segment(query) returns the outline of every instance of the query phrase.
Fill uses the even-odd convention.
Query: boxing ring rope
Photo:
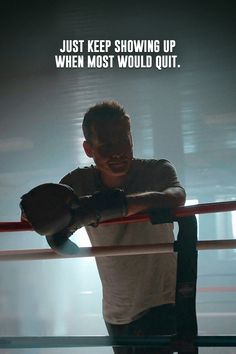
[[[162,348],[168,347],[171,345],[174,350],[178,350],[182,343],[171,344],[175,341],[175,336],[156,335],[158,336],[126,337],[122,337],[112,338],[108,336],[54,336],[42,337],[38,336],[26,337],[28,336],[20,337],[11,336],[7,337],[0,337],[0,348],[9,348],[13,349],[28,348],[59,348],[82,347],[98,347],[117,346],[121,347],[128,346],[140,346]],[[193,340],[193,345],[200,347],[232,347],[236,346],[236,336],[198,336]]]
[[[12,261],[43,260],[69,258],[97,257],[112,256],[133,255],[150,254],[171,253],[175,251],[175,246],[176,242],[172,243],[154,244],[149,244],[126,246],[115,246],[93,247],[83,247],[79,249],[79,253],[74,255],[60,255],[56,253],[50,249],[40,249],[18,250],[12,250],[0,251],[0,261]],[[228,239],[230,240],[204,241],[197,241],[197,250],[208,250],[231,249],[236,248],[236,239]]]
[[[177,241],[170,243],[143,245],[100,247],[80,248],[79,255],[62,256],[57,254],[50,249],[32,250],[14,250],[0,251],[0,261],[69,258],[73,257],[132,255],[137,254],[163,253],[178,252],[176,291],[177,325],[177,335],[167,336],[127,337],[112,338],[108,336],[33,337],[0,337],[0,348],[45,348],[68,347],[91,347],[114,346],[140,346],[172,349],[180,354],[184,353],[189,354],[194,354],[198,353],[198,347],[232,347],[236,346],[236,336],[197,336],[197,324],[195,303],[196,299],[197,259],[197,250],[222,249],[227,249],[236,248],[236,240],[197,241],[197,227],[195,214],[200,214],[231,211],[236,210],[236,201],[225,202],[201,204],[168,210],[155,209],[150,211],[148,215],[136,215],[126,218],[109,220],[100,224],[106,225],[116,223],[126,223],[150,221],[154,224],[177,221],[179,225],[179,230]],[[0,232],[23,231],[32,230],[31,226],[25,222],[0,222]]]
[[[230,201],[228,202],[204,203],[196,205],[186,206],[182,206],[171,210],[171,215],[174,217],[182,217],[191,215],[196,214],[202,214],[219,212],[223,212],[232,211],[236,210],[236,201]],[[141,214],[137,214],[128,217],[122,218],[118,218],[101,222],[100,225],[106,225],[124,223],[132,223],[150,221],[150,215]],[[9,232],[24,231],[28,231],[33,230],[31,226],[26,222],[0,222],[0,232]]]
[[[84,247],[80,248],[79,254],[64,256],[59,255],[50,249],[15,250],[0,251],[0,261],[38,260],[45,259],[53,259],[87,257],[117,256],[126,255],[152,254],[155,253],[170,253],[175,251],[176,242],[172,243],[163,243],[143,245],[119,246],[93,247]],[[170,215],[173,219],[176,217],[184,217],[196,214],[202,214],[220,212],[224,212],[236,210],[236,201],[232,201],[228,202],[209,203],[180,207],[170,210]],[[236,248],[236,239],[228,239],[226,240],[211,240],[197,241],[196,246],[197,250],[206,250],[229,249]],[[150,221],[150,215],[141,214],[138,214],[123,218],[119,218],[101,222],[100,225],[108,225],[120,223],[129,223]],[[0,222],[0,232],[32,231],[32,227],[26,222]]]

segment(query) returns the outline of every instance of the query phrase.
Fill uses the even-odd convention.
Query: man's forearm
[[[127,195],[128,211],[128,215],[132,215],[146,210],[152,208],[174,208],[185,204],[186,194],[183,188],[177,187],[172,187],[167,189],[162,192],[146,192],[138,194]]]

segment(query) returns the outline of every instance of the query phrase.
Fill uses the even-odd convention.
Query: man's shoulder
[[[136,167],[134,170],[135,179],[141,181],[140,183],[144,183],[149,190],[155,190],[162,191],[170,187],[179,187],[181,186],[177,176],[175,167],[173,165],[169,160],[163,158],[161,159],[138,159],[135,161]]]
[[[88,167],[78,167],[75,169],[66,174],[61,180],[60,183],[65,183],[77,181],[82,179],[86,179],[90,176],[93,176],[95,172],[96,168],[92,165]]]
[[[147,181],[150,181],[159,179],[161,180],[169,177],[171,178],[176,177],[176,170],[173,164],[168,160],[164,158],[160,158],[162,159],[139,159],[135,160],[134,169],[134,173],[136,172],[137,176],[139,176],[139,178],[143,178]]]
[[[172,166],[171,162],[168,160],[163,158],[161,159],[134,159],[134,165],[138,168],[162,168],[167,166]]]

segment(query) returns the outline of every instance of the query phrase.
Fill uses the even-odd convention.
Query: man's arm
[[[146,210],[152,208],[174,208],[179,206],[184,205],[186,198],[186,193],[182,187],[170,187],[161,192],[146,192],[138,194],[127,195],[128,215],[132,215]]]

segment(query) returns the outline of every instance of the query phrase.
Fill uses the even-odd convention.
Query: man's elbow
[[[176,194],[176,201],[177,205],[175,206],[183,206],[185,204],[186,200],[186,193],[184,189],[179,187]]]
[[[184,189],[185,188],[179,187],[173,187],[166,190],[166,193],[168,197],[170,205],[171,208],[175,208],[179,206],[183,206],[185,204],[186,198],[186,193]]]

